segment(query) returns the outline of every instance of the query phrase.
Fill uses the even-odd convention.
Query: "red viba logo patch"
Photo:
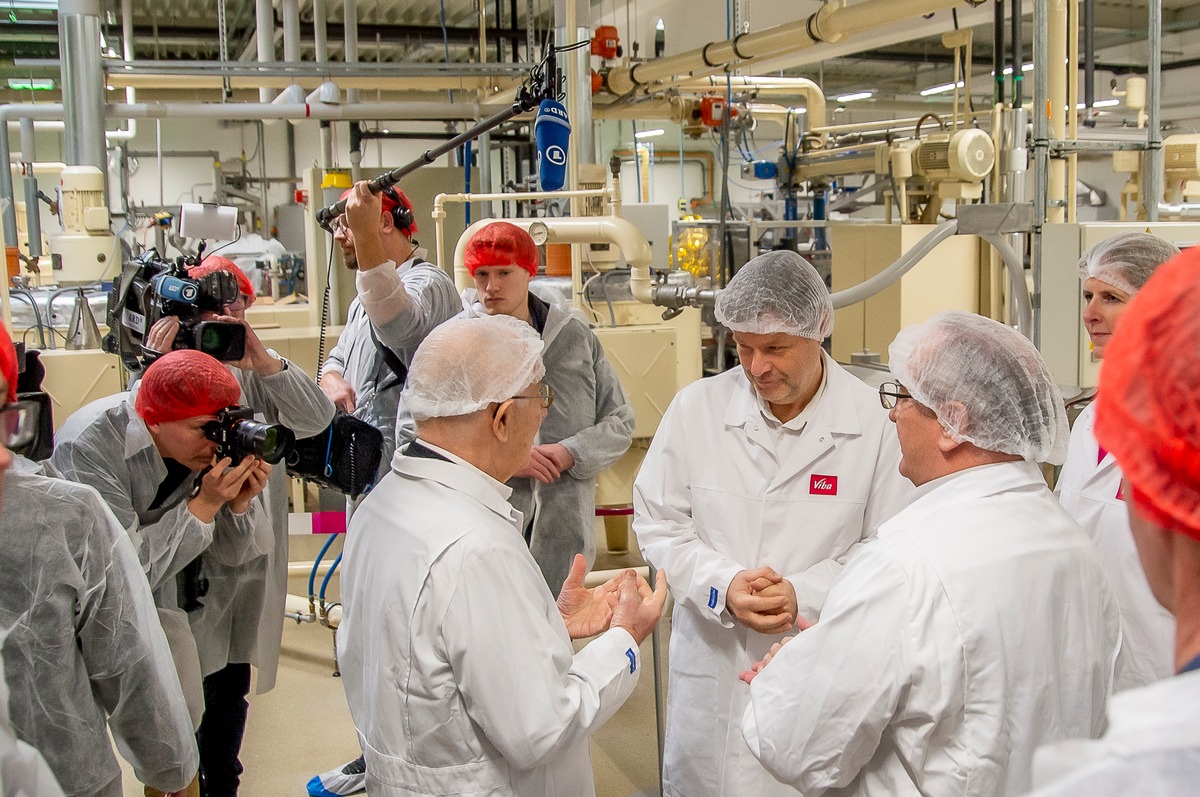
[[[819,495],[837,495],[837,489],[838,477],[833,475],[812,474],[810,478],[810,494]]]

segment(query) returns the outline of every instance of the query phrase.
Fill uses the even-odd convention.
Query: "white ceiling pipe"
[[[671,80],[680,76],[705,76],[722,72],[730,65],[744,66],[757,58],[803,49],[821,42],[835,42],[850,34],[959,5],[963,0],[865,0],[850,6],[829,4],[805,19],[756,32],[746,33],[729,40],[709,43],[701,47],[673,56],[647,61],[633,66],[614,69],[608,73],[608,87],[616,94],[623,95],[640,85]]]
[[[274,62],[274,21],[271,0],[256,0],[256,24],[257,58],[258,62]],[[272,98],[271,89],[264,87],[259,88],[260,103],[269,103]]]
[[[345,104],[340,105],[297,103],[166,103],[117,104],[108,106],[107,115],[114,118],[215,118],[239,121],[251,121],[271,119],[364,120],[385,120],[439,121],[447,119],[479,119],[480,109],[477,104],[421,103],[402,102]]]
[[[357,19],[356,0],[344,0],[343,24],[344,30],[344,61],[348,64],[358,62],[358,23]],[[347,102],[352,104],[358,102],[358,89],[347,89]]]
[[[802,77],[772,77],[730,76],[729,80],[733,89],[737,90],[754,91],[760,96],[797,96],[803,98],[807,112],[809,128],[827,124],[826,99],[820,86],[813,81]],[[700,90],[711,91],[726,88],[726,78],[713,76],[705,78],[685,80],[673,85],[678,91],[691,91]]]
[[[281,14],[283,22],[284,44],[284,61],[290,63],[300,62],[301,56],[299,10],[298,0],[282,0],[281,7]]]
[[[322,64],[328,60],[327,27],[327,13],[326,0],[313,0],[315,61]]]
[[[124,60],[128,63],[133,61],[135,57],[133,37],[133,21],[132,0],[121,0],[122,41],[123,55]],[[127,125],[121,129],[104,131],[106,140],[110,144],[115,141],[130,141],[136,136],[137,129],[135,120],[128,120]],[[127,104],[136,104],[136,89],[132,86],[127,86],[125,92]]]

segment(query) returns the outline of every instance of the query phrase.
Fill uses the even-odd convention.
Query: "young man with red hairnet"
[[[412,204],[404,193],[395,187],[373,195],[364,181],[342,194],[347,201],[345,213],[334,222],[334,240],[342,249],[346,266],[355,271],[358,295],[350,305],[344,331],[320,370],[320,386],[338,408],[380,429],[385,440],[379,475],[386,473],[397,441],[405,442],[412,437],[412,422],[400,405],[399,398],[407,368],[419,344],[434,327],[460,312],[463,307],[452,280],[442,269],[425,261],[414,237],[418,229]]]
[[[204,432],[220,410],[238,403],[243,388],[228,367],[207,354],[191,350],[170,351],[153,362],[129,392],[92,402],[67,419],[57,436],[52,462],[66,478],[95,487],[133,542],[154,597],[160,621],[168,639],[194,727],[199,727],[204,704],[200,661],[186,613],[180,608],[176,577],[206,550],[227,566],[236,567],[266,553],[272,547],[271,530],[262,502],[254,500],[266,487],[272,466],[250,455],[234,466],[229,458],[215,459],[216,444]]]
[[[187,613],[203,673],[204,715],[198,734],[205,797],[231,797],[237,794],[242,768],[238,758],[247,715],[252,663],[258,670],[257,693],[265,693],[274,686],[278,663],[287,585],[288,535],[288,478],[284,467],[275,467],[260,500],[271,540],[264,554],[241,564],[225,562],[211,550],[202,556],[201,571],[209,586],[201,607]],[[204,313],[205,319],[239,323],[246,329],[246,353],[242,360],[225,365],[242,389],[236,403],[255,409],[257,421],[287,426],[299,439],[324,432],[334,416],[334,406],[310,376],[265,346],[245,320],[245,311],[256,300],[250,282],[233,261],[212,255],[188,272],[195,279],[220,271],[234,275],[239,287],[239,297],[219,313]],[[179,324],[178,317],[161,318],[148,333],[144,344],[155,351],[171,351]]]
[[[465,265],[477,285],[474,300],[463,316],[508,315],[530,324],[545,342],[546,383],[555,395],[530,456],[530,462],[507,483],[514,490],[508,501],[523,514],[525,537],[552,592],[564,583],[575,554],[583,553],[590,567],[595,557],[595,478],[629,449],[635,426],[634,411],[595,334],[583,322],[530,292],[530,281],[537,274],[539,259],[536,244],[526,231],[510,223],[496,220],[476,232],[466,246]]]
[[[180,790],[193,780],[198,763],[188,715],[167,643],[156,617],[150,591],[127,535],[93,489],[55,477],[54,468],[27,460],[9,451],[28,444],[36,425],[36,407],[17,402],[18,359],[6,330],[0,326],[0,474],[4,489],[0,520],[0,645],[3,651],[0,684],[0,793],[8,797],[61,797],[60,784],[69,795],[121,796],[121,775],[108,738],[108,730],[140,779],[163,789]],[[45,755],[44,763],[26,747],[26,743]]]
[[[1064,743],[1039,750],[1037,781],[1052,784],[1036,793],[1045,797],[1072,797],[1138,794],[1163,796],[1194,795],[1200,782],[1200,734],[1196,733],[1200,709],[1200,345],[1200,249],[1192,248],[1158,268],[1130,301],[1109,344],[1101,371],[1094,430],[1098,443],[1114,456],[1124,475],[1122,491],[1137,552],[1154,597],[1175,617],[1173,668],[1177,675],[1117,694],[1108,703],[1108,729],[1101,740]]]

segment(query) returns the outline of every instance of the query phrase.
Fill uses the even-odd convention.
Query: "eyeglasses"
[[[543,409],[548,409],[552,406],[554,398],[554,392],[550,384],[543,383],[540,388],[537,395],[527,396],[513,396],[512,399],[535,399],[539,400]]]
[[[913,399],[912,395],[904,390],[901,384],[897,382],[885,382],[880,385],[878,390],[881,403],[884,408],[890,410],[896,407],[900,399]]]
[[[8,449],[21,449],[33,441],[38,427],[39,407],[35,401],[17,401],[0,407],[0,442]]]
[[[350,233],[350,227],[346,219],[345,215],[340,215],[330,223],[330,229],[333,234],[337,234],[339,232]]]

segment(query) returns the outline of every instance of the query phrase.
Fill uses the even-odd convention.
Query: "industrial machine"
[[[106,275],[112,275],[119,272],[120,249],[118,240],[111,232],[109,211],[104,197],[105,183],[104,176],[99,169],[89,166],[66,166],[61,173],[58,194],[58,203],[62,232],[49,238],[52,267],[53,281],[62,284],[81,284],[99,281]]]

